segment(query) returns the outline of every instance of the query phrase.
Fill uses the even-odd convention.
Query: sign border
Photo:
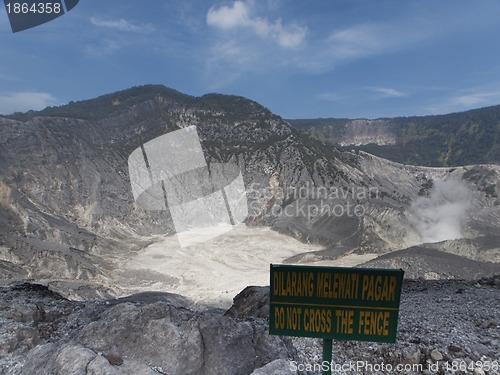
[[[396,340],[400,306],[400,302],[404,273],[402,269],[361,268],[353,267],[319,266],[278,264],[270,264],[270,293],[269,316],[269,334],[274,335],[333,339],[347,341],[360,341],[394,343]],[[274,295],[274,273],[281,271],[286,272],[311,272],[315,274],[315,284],[318,273],[354,274],[376,276],[397,276],[393,301],[368,301],[359,299],[336,299],[313,296],[290,296]],[[335,318],[334,311],[341,309],[350,310],[362,309],[366,311],[382,310],[391,312],[388,336],[346,333],[306,331],[302,329],[295,330],[287,328],[275,327],[274,307],[280,306],[298,309],[302,312],[309,308],[320,308],[326,311],[331,311],[330,316],[331,321]]]

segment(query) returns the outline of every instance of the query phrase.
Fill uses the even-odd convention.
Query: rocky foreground
[[[152,374],[184,375],[195,374],[218,375],[321,374],[321,340],[269,336],[267,323],[269,290],[265,287],[249,287],[237,296],[230,310],[212,309],[192,309],[190,301],[178,296],[164,293],[144,293],[116,300],[79,302],[70,301],[43,286],[25,283],[0,287],[0,374]],[[474,282],[455,281],[405,281],[402,295],[397,344],[385,344],[350,342],[333,342],[333,374],[499,374],[500,344],[500,276]]]

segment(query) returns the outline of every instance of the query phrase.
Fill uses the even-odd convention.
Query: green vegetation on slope
[[[396,142],[391,145],[378,145],[375,138],[373,143],[357,146],[348,146],[349,149],[359,149],[400,163],[429,166],[452,166],[489,163],[500,164],[500,106],[493,106],[464,112],[443,115],[372,120],[365,120],[373,126],[382,127],[386,133],[392,135]],[[316,138],[328,143],[344,143],[348,140],[351,128],[357,126],[355,120],[339,119],[312,119],[310,120],[288,120],[292,125]]]

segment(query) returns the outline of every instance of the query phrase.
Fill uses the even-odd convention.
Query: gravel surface
[[[279,337],[267,335],[268,299],[269,287],[250,287],[238,295],[230,312],[219,309],[202,312],[192,311],[184,305],[186,301],[167,294],[161,298],[152,293],[147,301],[140,295],[131,300],[90,301],[82,302],[69,301],[41,286],[25,284],[0,289],[0,374],[26,374],[17,370],[34,363],[46,363],[45,349],[64,364],[74,363],[70,353],[84,362],[87,357],[102,360],[98,354],[100,346],[114,348],[112,354],[125,359],[123,367],[109,360],[94,363],[100,370],[94,374],[105,374],[110,368],[125,374],[159,373],[150,362],[155,357],[164,369],[178,362],[179,358],[174,355],[167,359],[167,352],[161,351],[168,338],[152,335],[149,345],[136,347],[133,362],[128,351],[130,330],[120,326],[129,318],[128,310],[134,311],[135,320],[144,320],[144,328],[155,321],[161,333],[175,328],[178,335],[185,336],[193,332],[193,327],[184,327],[186,319],[168,321],[179,315],[199,319],[203,316],[210,316],[216,327],[227,324],[222,337],[217,329],[214,341],[226,348],[217,354],[220,361],[234,356],[230,349],[245,350],[245,345],[225,347],[223,343],[230,338],[251,342],[256,352],[267,353],[275,349],[274,362],[254,372],[260,375],[321,375],[322,365],[322,340],[306,338],[289,338],[285,341],[268,341]],[[427,374],[452,374],[499,375],[500,352],[500,275],[475,282],[468,282],[456,280],[422,281],[404,280],[401,302],[396,344],[334,341],[332,374]],[[105,345],[93,343],[97,331],[105,335],[110,342]],[[217,373],[245,375],[231,369],[229,360]],[[290,342],[293,346],[280,352],[274,345]],[[113,341],[110,335],[116,335],[117,330],[124,330],[123,339]],[[159,311],[170,311],[159,321],[153,306]],[[242,327],[253,327],[253,337],[247,337]],[[97,324],[102,326],[95,332],[90,329]],[[145,313],[150,310],[155,313],[150,316]],[[184,342],[173,340],[171,345]],[[205,347],[206,354],[213,349]],[[261,332],[256,340],[255,332]],[[123,323],[116,316],[123,317]]]
[[[397,340],[395,344],[334,341],[332,374],[496,374],[500,374],[500,276],[473,283],[458,281],[411,281],[405,280],[401,300]],[[322,341],[318,339],[294,338],[293,342],[300,356],[291,366],[310,374],[321,374],[322,354]]]

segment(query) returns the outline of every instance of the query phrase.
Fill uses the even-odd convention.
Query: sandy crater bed
[[[241,226],[223,235],[190,247],[181,248],[175,236],[169,236],[147,247],[134,256],[124,261],[117,281],[128,291],[161,291],[181,294],[199,303],[213,304],[222,307],[230,307],[233,297],[248,285],[269,285],[269,264],[279,264],[289,257],[306,252],[321,250],[322,246],[302,243],[288,236],[283,235],[269,229]],[[377,257],[373,254],[360,255],[351,254],[334,261],[324,261],[307,263],[312,265],[353,266]]]

